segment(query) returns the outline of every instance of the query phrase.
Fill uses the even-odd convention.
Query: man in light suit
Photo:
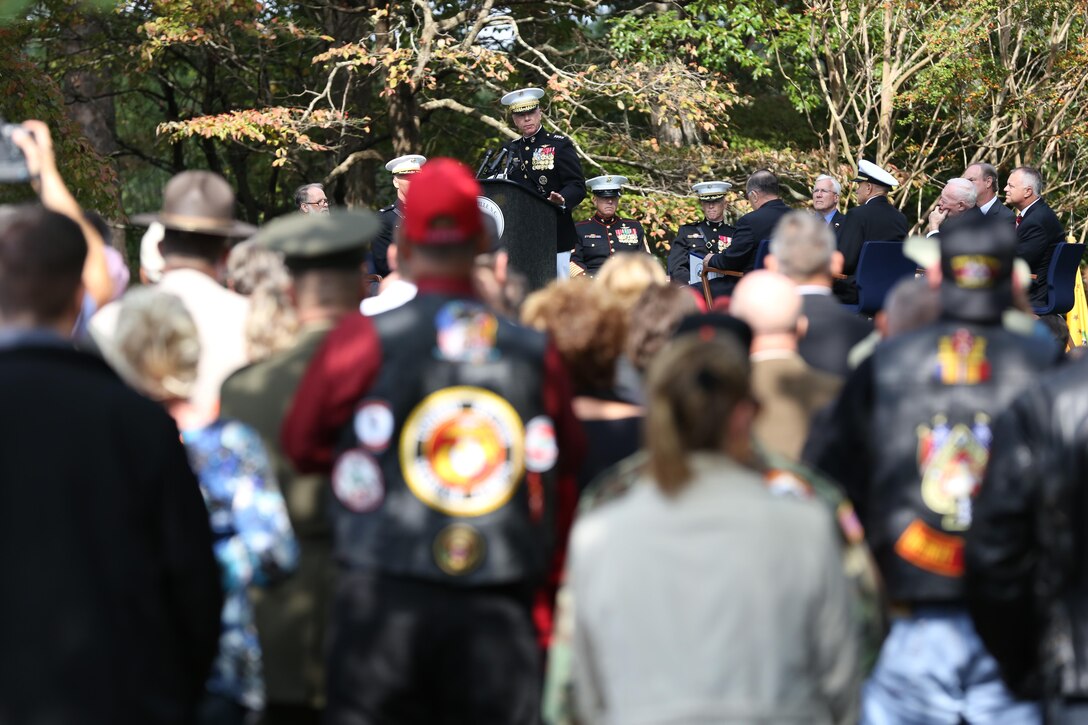
[[[991,164],[983,162],[975,162],[966,168],[963,177],[969,181],[975,186],[977,198],[976,203],[979,208],[988,218],[1006,221],[1010,223],[1014,223],[1015,213],[1006,206],[997,198],[998,178],[997,170]]]
[[[1017,211],[1014,222],[1017,236],[1016,254],[1028,263],[1034,278],[1027,293],[1033,306],[1041,306],[1046,304],[1048,269],[1055,247],[1065,239],[1065,232],[1057,216],[1040,196],[1042,188],[1042,177],[1036,169],[1025,165],[1014,170],[1010,175],[1005,190],[1007,203]]]

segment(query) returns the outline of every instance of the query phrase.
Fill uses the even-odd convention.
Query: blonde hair
[[[250,304],[244,327],[245,340],[248,359],[252,362],[257,362],[293,346],[299,327],[296,311],[290,299],[289,289],[290,281],[285,278],[273,277],[259,282],[250,295]]]
[[[622,253],[610,257],[601,268],[596,276],[596,280],[624,310],[630,310],[646,288],[656,284],[667,284],[667,276],[661,265],[654,256],[644,253]]]
[[[195,322],[179,297],[152,287],[137,287],[124,294],[119,313],[111,351],[108,355],[121,376],[134,387],[155,400],[188,399],[194,389],[201,352],[201,347]]]
[[[233,291],[245,296],[250,296],[260,283],[270,280],[285,284],[290,277],[281,254],[251,241],[240,242],[230,250],[226,263],[226,277],[228,285]]]
[[[689,453],[700,450],[721,451],[725,426],[738,402],[751,399],[748,356],[739,344],[730,337],[718,335],[706,340],[695,334],[685,334],[663,349],[650,365],[647,377],[647,408],[644,431],[645,443],[650,459],[650,469],[657,484],[665,494],[677,494],[689,480],[691,473],[687,458]]]

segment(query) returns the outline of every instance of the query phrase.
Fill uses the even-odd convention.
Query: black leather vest
[[[545,416],[542,397],[545,336],[502,320],[476,301],[437,295],[423,295],[401,307],[374,317],[382,348],[382,365],[376,382],[358,404],[333,473],[335,543],[338,560],[344,565],[460,585],[487,585],[527,581],[544,573],[552,541],[557,443],[553,421]]]
[[[1055,360],[1053,347],[996,326],[946,320],[914,333],[895,338],[877,348],[873,365],[875,401],[874,429],[869,432],[876,452],[868,527],[870,543],[893,602],[959,602],[963,597],[962,583],[964,535],[971,523],[971,505],[988,462],[992,421]]]

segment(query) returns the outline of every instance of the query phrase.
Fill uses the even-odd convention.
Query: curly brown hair
[[[627,315],[602,286],[584,277],[553,282],[543,289],[531,294],[522,307],[522,323],[549,333],[566,365],[577,393],[584,393],[610,389],[614,383],[617,359],[623,351],[627,332]]]

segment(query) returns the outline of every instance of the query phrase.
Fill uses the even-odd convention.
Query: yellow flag
[[[1073,308],[1067,313],[1066,320],[1070,335],[1069,347],[1088,345],[1088,299],[1086,299],[1083,277],[1079,268],[1075,277],[1074,300]]]

